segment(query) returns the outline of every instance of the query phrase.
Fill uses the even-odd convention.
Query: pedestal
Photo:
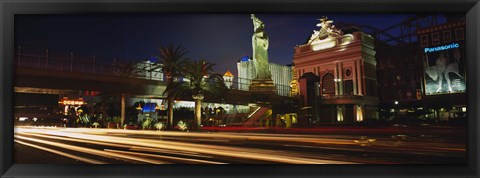
[[[249,91],[252,92],[261,93],[276,94],[276,88],[273,82],[273,80],[269,79],[254,79],[251,81],[251,85],[249,87]]]

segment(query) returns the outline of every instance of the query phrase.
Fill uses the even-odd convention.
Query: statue
[[[253,58],[255,69],[257,74],[256,79],[267,79],[271,80],[271,74],[269,69],[268,60],[268,54],[269,40],[267,34],[264,30],[265,25],[264,24],[264,23],[253,14],[251,14],[251,19],[253,20],[254,28],[254,33],[252,37]]]
[[[276,92],[276,88],[273,82],[270,70],[269,71],[268,54],[269,40],[267,35],[264,29],[265,27],[264,23],[260,19],[256,18],[254,14],[251,14],[251,18],[253,21],[254,28],[254,32],[252,38],[253,58],[253,62],[255,69],[256,74],[255,78],[251,82],[249,87],[249,91],[262,93],[266,93],[271,94]]]
[[[339,29],[335,27],[335,25],[331,24],[334,22],[333,21],[324,16],[320,19],[317,19],[321,21],[315,26],[320,27],[320,31],[314,30],[308,42],[308,44],[310,44],[315,41],[317,40],[321,40],[325,39],[330,36],[333,37],[341,37],[343,34],[343,32]]]

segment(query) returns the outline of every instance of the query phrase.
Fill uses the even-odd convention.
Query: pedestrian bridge
[[[112,93],[125,93],[138,96],[146,96],[160,98],[164,98],[163,93],[166,87],[166,83],[162,81],[137,78],[124,77],[112,75],[106,75],[91,73],[65,71],[23,67],[16,67],[14,80],[15,92],[53,94],[77,94],[82,93],[85,91],[96,91]]]
[[[115,94],[125,94],[136,97],[161,98],[165,98],[164,92],[166,88],[166,82],[157,80],[153,80],[138,78],[123,77],[119,76],[77,72],[50,70],[36,68],[22,67],[16,67],[14,81],[15,92],[20,93],[62,94],[83,94],[87,91],[96,91]],[[271,94],[259,94],[246,91],[232,89],[224,98],[206,98],[205,102],[223,102],[231,104],[238,104],[261,103],[270,104],[277,103],[281,105],[288,103],[293,103],[293,98]],[[184,98],[184,100],[192,100],[192,98]]]

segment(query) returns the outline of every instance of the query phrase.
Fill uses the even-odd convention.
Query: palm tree
[[[138,62],[130,61],[129,61],[127,62],[119,63],[119,64],[115,66],[114,74],[121,77],[140,77],[142,72],[143,72],[142,67],[141,69]],[[125,99],[126,95],[127,94],[123,93],[121,95],[121,124],[122,128],[125,121]]]
[[[174,94],[175,88],[171,88],[174,84],[175,80],[182,76],[181,71],[187,60],[189,59],[184,56],[189,52],[180,45],[176,46],[171,45],[167,47],[162,47],[159,49],[160,53],[158,60],[159,66],[165,75],[167,83],[167,89],[163,92],[167,94],[167,106],[168,112],[167,129],[171,129],[173,125],[173,105],[175,97]],[[171,85],[170,89],[168,86]],[[155,68],[151,70],[155,70]]]
[[[213,68],[214,64],[202,60],[200,61],[194,61],[188,62],[185,66],[183,71],[183,75],[188,79],[188,82],[178,83],[167,87],[169,90],[174,90],[173,94],[176,96],[184,96],[190,94],[195,102],[195,129],[200,129],[201,123],[201,106],[202,102],[205,97],[215,97],[222,96],[228,89],[223,80],[222,75],[213,72]]]
[[[112,94],[106,93],[101,93],[99,96],[94,98],[91,102],[94,103],[94,107],[99,110],[100,113],[102,113],[102,120],[100,121],[96,120],[102,125],[104,125],[107,123],[106,119],[110,117],[113,117],[118,111],[118,107],[117,103],[119,102],[118,97],[118,96]]]

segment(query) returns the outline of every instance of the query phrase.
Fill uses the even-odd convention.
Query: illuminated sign
[[[424,61],[425,59],[424,87],[425,95],[449,94],[454,93],[462,93],[466,92],[465,59],[465,51],[461,48],[460,48],[458,43],[452,43],[447,45],[429,48],[425,48],[425,52]],[[421,100],[421,96],[417,96],[417,100],[419,97]]]
[[[88,104],[84,102],[83,99],[73,100],[69,100],[68,98],[64,97],[63,99],[59,101],[59,104],[66,105],[81,105]]]
[[[427,47],[428,48],[424,48],[424,51],[425,53],[432,52],[440,51],[445,50],[456,48],[459,48],[459,44],[457,43],[452,43],[452,44],[441,46],[429,48]]]

